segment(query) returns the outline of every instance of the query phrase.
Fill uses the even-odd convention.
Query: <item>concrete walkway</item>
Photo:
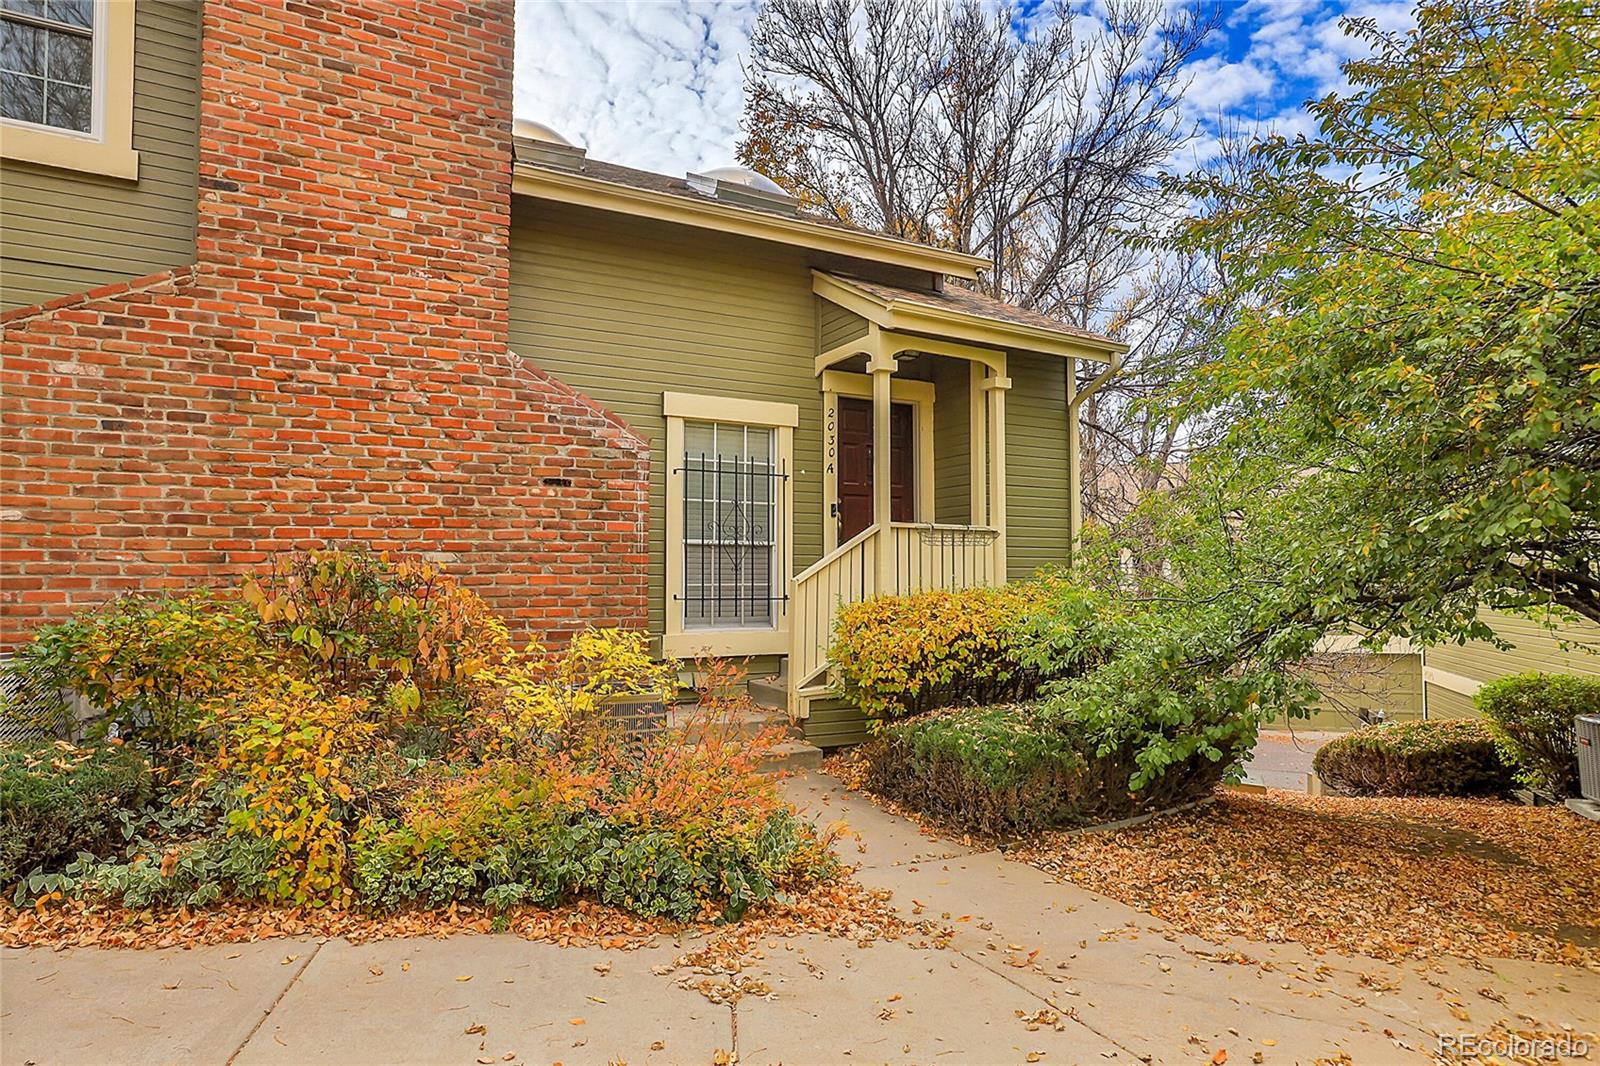
[[[1260,733],[1256,744],[1244,766],[1247,781],[1273,788],[1305,793],[1307,789],[1315,754],[1324,744],[1344,734],[1334,732],[1302,730],[1265,730]]]
[[[929,836],[820,776],[807,775],[786,783],[795,801],[820,820],[846,819],[861,838],[842,848],[865,884],[892,889],[902,909],[947,921],[957,932],[945,951],[885,942],[864,948],[819,936],[767,941],[753,973],[773,990],[728,1006],[714,1004],[661,973],[687,945],[667,941],[639,951],[562,948],[503,935],[396,940],[364,945],[287,940],[181,951],[10,950],[0,955],[0,1063],[631,1063],[1116,1062],[1215,1062],[1307,1063],[1347,1055],[1353,1063],[1428,1062],[1438,1033],[1482,1033],[1499,1019],[1550,1029],[1600,1029],[1600,975],[1572,969],[1521,963],[1396,965],[1241,942],[1220,947],[1177,933],[1144,913],[1050,878],[1033,868]]]

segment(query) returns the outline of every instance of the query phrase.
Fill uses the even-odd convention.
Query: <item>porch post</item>
[[[1006,533],[1005,397],[1005,393],[1011,385],[1011,378],[996,374],[985,379],[983,385],[988,397],[989,493],[988,523],[998,531],[993,543],[994,573],[998,584],[1005,584],[1007,562]]]
[[[891,426],[892,388],[891,377],[897,366],[897,358],[881,350],[866,366],[871,375],[873,396],[873,420],[872,427],[873,521],[879,528],[877,540],[878,570],[877,588],[880,592],[899,591],[892,586],[893,568],[893,538],[889,529],[892,509]]]

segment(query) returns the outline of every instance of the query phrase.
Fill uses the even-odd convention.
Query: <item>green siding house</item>
[[[648,609],[639,613],[664,655],[749,657],[757,671],[784,678],[792,711],[817,714],[820,740],[858,736],[860,723],[829,700],[828,636],[838,606],[880,594],[1001,583],[1068,560],[1079,523],[1075,405],[1117,368],[1124,345],[975,292],[981,258],[868,232],[808,213],[769,180],[734,167],[679,177],[598,162],[547,128],[519,120],[483,159],[509,159],[509,232],[473,254],[509,256],[508,349],[649,443],[647,514],[627,516],[646,530]],[[230,168],[201,130],[231,131],[225,84],[252,75],[211,34],[211,9],[157,0],[61,8],[86,23],[38,26],[34,17],[0,12],[26,32],[50,32],[94,55],[94,115],[25,114],[27,99],[7,100],[0,140],[1,305],[14,336],[47,346],[53,309],[168,272],[249,253],[250,232],[207,206],[221,196],[239,218],[251,218]],[[580,585],[594,574],[592,557],[565,564],[558,553],[538,559],[539,582]],[[543,461],[529,483],[541,493],[559,493],[567,480]],[[404,207],[387,205],[375,190],[370,228]],[[484,91],[509,94],[509,66]],[[550,462],[584,462],[579,446]],[[391,149],[418,154],[424,145],[397,141]],[[37,510],[40,530],[53,528],[51,514]]]
[[[650,624],[666,655],[739,655],[783,671],[794,710],[828,709],[827,637],[837,605],[884,593],[1002,583],[1068,560],[1078,517],[1074,404],[1079,361],[1112,368],[1124,346],[971,291],[980,260],[812,218],[770,181],[737,168],[676,178],[598,162],[541,125],[517,124],[512,241],[512,347],[614,412],[651,443]]]

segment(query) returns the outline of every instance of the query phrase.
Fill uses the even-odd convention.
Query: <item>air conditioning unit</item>
[[[1580,776],[1580,790],[1585,799],[1600,802],[1600,715],[1580,715],[1575,719]]]

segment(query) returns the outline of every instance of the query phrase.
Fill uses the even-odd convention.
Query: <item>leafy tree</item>
[[[1214,509],[1237,540],[1272,557],[1280,568],[1277,609],[1284,617],[1433,639],[1491,635],[1476,617],[1479,606],[1527,610],[1555,606],[1600,622],[1600,111],[1600,22],[1584,0],[1444,0],[1420,6],[1414,32],[1383,32],[1371,20],[1348,20],[1345,29],[1370,46],[1370,57],[1346,64],[1351,90],[1311,103],[1317,135],[1258,143],[1246,171],[1230,180],[1199,179],[1185,189],[1207,208],[1186,233],[1187,247],[1216,253],[1229,278],[1228,299],[1245,308],[1223,351],[1191,377],[1177,414],[1202,420],[1217,469],[1249,472],[1250,493]]]
[[[917,0],[767,0],[753,36],[740,157],[812,206],[852,224],[970,252],[988,259],[981,286],[989,294],[1130,340],[1126,372],[1087,401],[1083,413],[1087,513],[1113,522],[1128,511],[1129,497],[1158,483],[1179,442],[1174,432],[1135,403],[1169,382],[1214,335],[1211,317],[1192,313],[1213,274],[1205,257],[1171,257],[1149,247],[1159,229],[1184,213],[1160,178],[1191,136],[1179,111],[1188,84],[1184,69],[1215,25],[1215,10],[1148,0],[1109,0],[1096,14],[1059,2],[1021,9],[966,0],[940,5]],[[1084,382],[1101,369],[1084,363]]]

